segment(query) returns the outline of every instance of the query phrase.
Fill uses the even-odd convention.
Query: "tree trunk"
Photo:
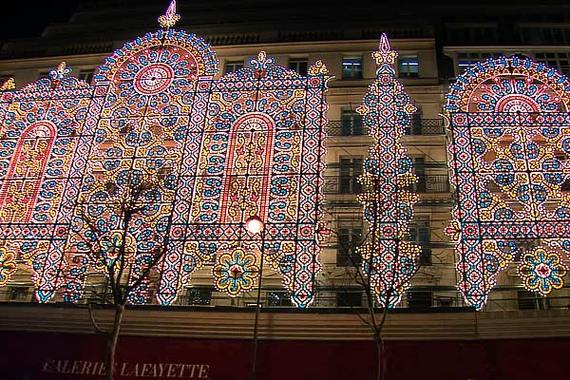
[[[381,380],[383,379],[382,366],[383,360],[382,343],[382,339],[380,336],[380,332],[375,332],[374,337],[375,344],[376,348],[376,368],[377,380]]]
[[[108,340],[107,373],[107,380],[113,380],[115,371],[115,357],[118,340],[122,321],[125,308],[125,304],[115,305],[115,313],[113,327],[112,331],[109,336]]]

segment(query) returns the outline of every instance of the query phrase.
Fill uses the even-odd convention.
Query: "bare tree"
[[[408,282],[420,269],[420,247],[409,241],[408,220],[396,220],[404,224],[398,226],[393,238],[386,238],[381,231],[381,227],[385,221],[386,213],[392,210],[387,201],[378,175],[369,176],[370,181],[363,180],[363,192],[357,196],[367,211],[368,232],[362,235],[360,241],[353,240],[343,241],[336,231],[329,230],[325,232],[336,234],[337,247],[348,259],[350,269],[347,274],[351,277],[352,281],[360,287],[365,296],[366,316],[358,312],[357,316],[369,330],[374,341],[376,350],[375,360],[376,378],[380,380],[384,378],[385,363],[383,330],[388,316],[388,310],[397,303],[405,289]],[[397,204],[401,197],[407,198],[411,195],[409,188],[416,180],[413,176],[396,179],[396,192],[393,198]],[[392,255],[392,267],[386,269],[381,261],[382,253]],[[391,242],[392,250],[380,249],[383,240]],[[365,173],[364,178],[369,174]]]
[[[96,331],[106,336],[107,344],[106,363],[107,379],[114,379],[116,350],[126,305],[141,286],[145,286],[151,281],[152,275],[167,252],[172,221],[172,212],[162,216],[152,215],[161,205],[156,195],[164,189],[164,183],[169,171],[165,169],[156,172],[135,170],[131,169],[124,171],[120,182],[116,177],[102,182],[76,205],[76,231],[79,245],[85,250],[90,264],[104,273],[111,291],[114,317],[111,329],[105,332],[96,321],[90,304],[89,313],[91,321]],[[160,228],[151,228],[152,234],[145,239],[153,243],[150,249],[143,251],[137,248],[133,238],[144,223],[150,223],[162,224]],[[112,229],[100,222],[105,220],[114,225]],[[92,216],[90,212],[92,208],[97,208],[97,217]]]

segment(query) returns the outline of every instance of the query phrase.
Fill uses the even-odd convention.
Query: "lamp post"
[[[259,278],[257,292],[257,296],[253,334],[253,348],[250,380],[256,380],[256,366],[258,346],[258,327],[260,310],[262,277],[263,273],[264,257],[265,229],[264,223],[259,216],[255,215],[248,218],[245,223],[246,230],[253,234],[260,234],[261,240],[261,252]]]

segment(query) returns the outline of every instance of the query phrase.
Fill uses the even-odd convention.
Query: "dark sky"
[[[2,4],[1,10],[2,16],[2,22],[0,22],[0,40],[22,37],[30,37],[39,36],[44,28],[51,22],[65,22],[70,17],[80,0],[0,0]],[[423,7],[436,4],[453,7],[453,3],[458,5],[467,0],[400,0],[396,2],[392,0],[357,0],[360,7],[369,2],[378,6],[384,3],[390,8],[400,8],[410,7],[414,9],[418,6]],[[471,0],[476,2],[483,7],[485,3],[512,5],[516,10],[516,4],[532,3],[537,0]],[[300,3],[316,2],[324,4],[328,7],[345,7],[351,1],[343,0],[304,0]],[[566,0],[540,0],[539,4],[568,4]],[[213,5],[217,0],[178,0],[179,3],[186,2],[199,2],[206,1]],[[285,4],[291,5],[291,0],[269,0],[269,3],[278,5],[281,1]],[[169,0],[139,0],[143,2],[151,1],[168,5]],[[242,0],[251,4],[257,1],[264,2],[264,0]],[[302,12],[302,8],[298,11]]]
[[[2,22],[0,22],[0,40],[18,37],[28,37],[40,35],[45,26],[51,22],[64,22],[69,19],[78,2],[77,0],[2,0]]]

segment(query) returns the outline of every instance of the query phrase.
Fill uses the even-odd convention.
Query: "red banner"
[[[550,378],[566,378],[565,360],[570,350],[570,339],[553,339],[453,341],[385,341],[385,380],[415,379],[460,380],[523,379]],[[173,379],[248,380],[253,346],[251,341],[242,340],[191,339],[179,338],[121,336],[117,358],[117,378],[121,380],[142,379]],[[83,380],[102,378],[104,371],[105,342],[100,336],[73,334],[0,332],[3,349],[0,358],[0,380],[58,379]],[[258,380],[353,380],[374,380],[374,343],[364,341],[272,341],[259,341],[258,362]]]

